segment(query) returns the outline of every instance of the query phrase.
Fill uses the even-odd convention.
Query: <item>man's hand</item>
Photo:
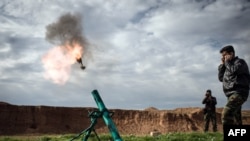
[[[223,57],[221,59],[223,65],[225,62],[225,58]]]

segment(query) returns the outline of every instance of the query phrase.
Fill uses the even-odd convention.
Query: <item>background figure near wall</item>
[[[215,97],[211,95],[213,94],[212,93],[211,90],[207,90],[205,96],[205,97],[202,102],[202,104],[205,104],[205,108],[203,109],[204,115],[204,122],[205,120],[204,128],[204,132],[207,132],[209,128],[209,124],[211,120],[212,124],[213,130],[215,133],[217,130],[216,112],[216,107],[217,101]]]

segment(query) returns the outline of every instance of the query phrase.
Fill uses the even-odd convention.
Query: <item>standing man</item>
[[[222,63],[219,65],[218,70],[218,74],[219,82],[220,80],[223,84],[223,90],[228,100],[222,112],[222,124],[225,125],[242,125],[241,108],[243,104],[247,99],[249,95],[250,76],[248,66],[246,62],[242,59],[235,56],[235,52],[233,46],[229,45],[224,47],[220,50],[220,52],[222,56]]]
[[[203,113],[204,111],[204,117],[205,123],[204,128],[204,132],[207,132],[209,128],[209,124],[210,120],[211,120],[213,128],[213,131],[216,132],[217,130],[216,113],[216,106],[217,102],[216,98],[212,96],[212,94],[211,90],[207,90],[205,96],[205,97],[202,102],[202,104],[205,104],[205,107]]]

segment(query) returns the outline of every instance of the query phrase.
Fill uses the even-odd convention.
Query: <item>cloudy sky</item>
[[[144,109],[150,107],[155,107],[159,109],[173,109],[183,107],[203,107],[201,102],[207,89],[211,89],[218,102],[217,107],[224,107],[226,100],[222,88],[222,84],[218,81],[217,70],[221,58],[219,51],[222,46],[230,44],[235,47],[236,55],[246,60],[250,65],[250,2],[245,0],[140,0],[55,0],[0,0],[0,101],[18,105],[38,105],[80,107],[97,107],[91,94],[92,90],[97,89],[107,108],[136,109]],[[46,40],[46,27],[66,13],[78,13],[82,20],[82,33],[88,43],[83,61],[86,66],[86,70],[81,70],[79,64],[75,63],[71,67],[70,77],[65,84],[57,84],[44,77],[45,69],[42,62],[42,58],[54,45]],[[250,110],[250,98],[243,107]]]

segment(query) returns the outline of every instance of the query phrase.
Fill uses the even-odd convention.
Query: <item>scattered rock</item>
[[[158,130],[154,130],[150,132],[150,136],[155,137],[161,135],[161,132],[157,131]]]

